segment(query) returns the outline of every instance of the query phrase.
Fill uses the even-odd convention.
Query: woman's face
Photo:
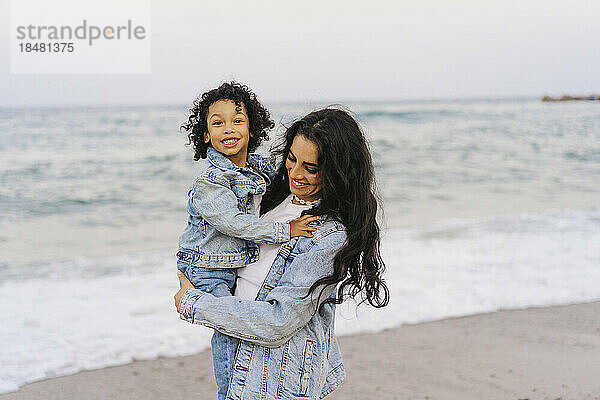
[[[313,201],[320,198],[322,186],[322,182],[318,160],[318,148],[316,144],[301,134],[297,134],[294,139],[286,159],[286,165],[289,181],[289,187],[292,194],[305,201]]]

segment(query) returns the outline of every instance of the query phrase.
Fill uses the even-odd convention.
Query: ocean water
[[[0,393],[11,391],[28,382],[137,360],[196,353],[208,347],[211,331],[180,321],[174,310],[172,296],[178,287],[174,260],[178,236],[185,225],[185,200],[196,169],[184,136],[177,129],[186,117],[186,105],[169,107],[0,109],[0,344]],[[506,309],[600,300],[600,106],[594,103],[545,104],[535,99],[508,99],[347,104],[364,128],[371,145],[384,212],[383,256],[387,266],[386,278],[392,293],[389,307],[378,310],[348,302],[339,308],[337,333],[349,334],[448,317]],[[321,104],[268,104],[279,127],[270,135],[276,139],[286,124]],[[260,151],[268,154],[268,142]]]

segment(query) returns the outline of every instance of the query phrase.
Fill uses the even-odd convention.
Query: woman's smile
[[[294,179],[291,179],[292,184],[298,188],[302,188],[308,185],[308,183],[298,181]]]

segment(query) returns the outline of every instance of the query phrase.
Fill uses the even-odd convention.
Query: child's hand
[[[319,216],[305,215],[290,221],[290,237],[304,236],[305,237],[312,237],[312,232],[318,229],[314,227],[308,226],[309,223],[318,219],[319,219]]]

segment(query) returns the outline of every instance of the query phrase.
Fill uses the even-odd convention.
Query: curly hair
[[[273,150],[273,155],[280,158],[278,169],[272,183],[262,199],[260,213],[264,214],[279,204],[290,194],[289,181],[285,161],[295,137],[301,135],[316,144],[318,149],[318,163],[323,183],[321,204],[307,211],[302,212],[316,215],[326,215],[342,223],[346,228],[347,240],[334,257],[332,274],[316,281],[309,290],[309,295],[320,287],[319,300],[325,288],[331,285],[338,285],[337,295],[326,299],[320,304],[319,311],[326,303],[339,304],[347,297],[354,298],[361,295],[361,303],[365,301],[377,308],[386,306],[389,301],[389,291],[383,277],[385,265],[380,254],[380,229],[377,222],[378,200],[376,194],[374,169],[367,141],[360,127],[354,118],[345,111],[337,108],[326,108],[312,112],[294,123],[285,132],[282,143]]]
[[[204,133],[208,131],[207,120],[207,115],[210,105],[220,100],[229,100],[234,101],[237,106],[243,105],[248,113],[249,123],[249,130],[251,134],[248,145],[248,152],[251,153],[258,147],[263,140],[268,140],[267,131],[271,129],[275,126],[268,111],[259,101],[256,96],[247,86],[234,82],[225,82],[217,88],[206,92],[194,100],[192,108],[188,109],[190,114],[186,122],[179,128],[188,132],[188,145],[192,145],[194,152],[194,160],[198,160],[207,156],[207,150],[211,143],[204,143]]]

